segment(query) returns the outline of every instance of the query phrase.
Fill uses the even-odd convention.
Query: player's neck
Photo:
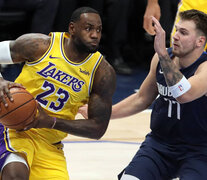
[[[203,51],[199,50],[196,50],[192,52],[185,55],[186,56],[179,57],[175,57],[175,59],[177,63],[180,68],[185,68],[189,66],[195,62],[201,55]]]
[[[68,59],[72,61],[73,62],[78,63],[83,61],[89,54],[90,53],[81,52],[79,51],[73,42],[72,43],[70,39],[66,39],[64,42],[64,51]]]

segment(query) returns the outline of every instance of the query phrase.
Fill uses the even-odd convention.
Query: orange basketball
[[[8,104],[8,107],[5,107],[3,103],[1,101],[0,106],[1,110],[0,111],[0,123],[4,125],[6,127],[13,129],[20,130],[27,126],[32,122],[35,115],[36,115],[37,109],[37,103],[32,95],[26,90],[22,88],[20,88],[14,87],[10,89],[11,94],[14,100],[12,103],[6,96],[6,100]]]

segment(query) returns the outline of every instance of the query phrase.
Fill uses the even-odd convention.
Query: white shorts
[[[27,167],[29,169],[26,161],[23,157],[19,155],[14,153],[10,153],[6,159],[2,167],[1,171],[2,171],[4,167],[8,164],[12,162],[19,162],[24,163]]]

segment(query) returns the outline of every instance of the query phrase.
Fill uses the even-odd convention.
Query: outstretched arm
[[[126,117],[140,112],[148,108],[152,103],[155,99],[157,97],[158,93],[156,82],[156,66],[157,68],[158,59],[157,55],[153,57],[151,64],[150,70],[147,76],[141,86],[138,92],[133,94],[125,99],[114,105],[113,105],[111,118],[114,119]]]

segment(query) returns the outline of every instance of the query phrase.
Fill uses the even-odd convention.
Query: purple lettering
[[[45,67],[45,68],[38,72],[37,73],[46,78],[47,77],[50,75],[51,75],[51,73],[47,74],[48,71],[47,70],[51,67],[56,65],[54,64],[50,62],[49,61],[49,65]]]

